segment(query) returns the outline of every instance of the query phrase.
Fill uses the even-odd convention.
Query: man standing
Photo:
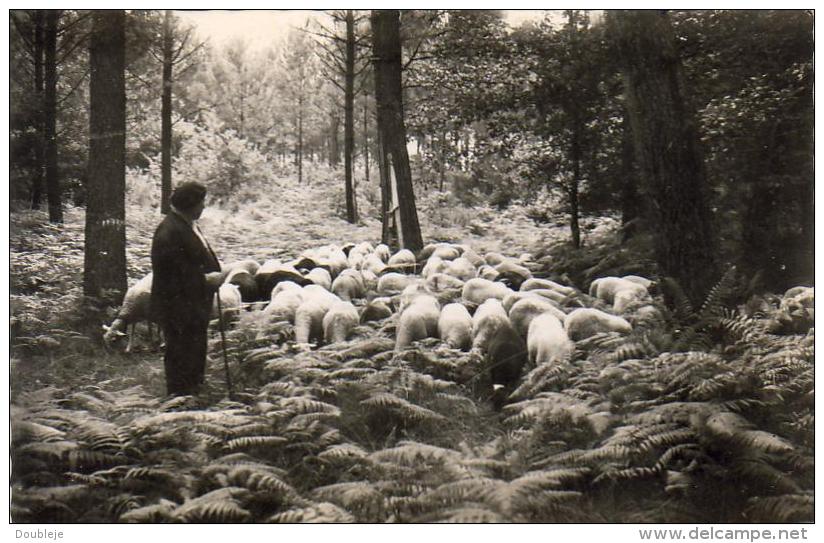
[[[159,225],[153,237],[151,252],[153,279],[151,298],[152,311],[164,330],[166,345],[164,363],[168,395],[192,395],[198,393],[204,378],[207,347],[207,331],[213,297],[223,279],[219,261],[195,222],[201,215],[205,206],[206,187],[198,183],[190,182],[179,185],[171,197],[171,209]]]

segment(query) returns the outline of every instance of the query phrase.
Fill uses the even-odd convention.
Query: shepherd
[[[220,262],[196,222],[204,210],[207,189],[197,182],[187,182],[178,186],[171,197],[171,209],[158,226],[153,237],[151,252],[153,279],[151,298],[152,312],[164,330],[166,344],[164,360],[167,394],[177,396],[198,394],[204,382],[207,348],[207,332],[213,298],[223,279]]]

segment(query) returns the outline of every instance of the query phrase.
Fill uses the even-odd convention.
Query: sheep
[[[641,285],[649,291],[655,284],[652,280],[636,275],[627,275],[622,277],[622,279],[636,283]]]
[[[323,329],[323,338],[325,343],[333,343],[345,341],[349,336],[357,325],[359,321],[359,316],[355,307],[349,301],[341,301],[333,304],[324,316],[322,321]]]
[[[515,329],[522,337],[526,339],[531,321],[539,315],[546,313],[551,314],[562,323],[566,319],[566,314],[562,311],[554,306],[550,301],[542,299],[539,297],[532,297],[523,299],[514,304],[508,314],[510,321]]]
[[[411,284],[419,283],[420,279],[395,272],[389,272],[379,277],[377,287],[377,292],[381,295],[393,295],[398,293]]]
[[[377,254],[373,253],[366,256],[363,261],[361,265],[361,271],[371,271],[374,275],[379,275],[383,273],[387,266]]]
[[[381,259],[382,262],[387,263],[391,255],[391,252],[389,248],[386,244],[380,244],[375,247],[374,254]]]
[[[238,316],[242,307],[242,297],[240,289],[236,284],[224,283],[219,287],[218,292],[214,294],[210,318],[221,318],[231,320]]]
[[[389,258],[388,262],[388,266],[398,270],[402,270],[408,273],[414,272],[416,265],[415,255],[409,249],[401,249]]]
[[[617,277],[604,277],[594,280],[590,286],[589,292],[590,296],[594,296],[609,304],[613,304],[615,295],[619,290],[628,290],[640,293],[648,294],[647,288],[636,282]]]
[[[497,279],[499,281],[503,281],[515,290],[519,289],[522,283],[531,278],[532,276],[530,271],[516,262],[510,259],[507,259],[494,266],[499,275]]]
[[[332,280],[330,272],[326,268],[315,267],[304,276],[317,285],[321,286],[330,291],[332,284]]]
[[[134,340],[135,327],[138,322],[144,321],[148,322],[150,337],[152,333],[151,297],[152,281],[152,274],[150,273],[138,281],[127,290],[122,304],[115,319],[109,326],[103,325],[105,332],[103,338],[105,345],[111,345],[117,338],[125,335],[123,331],[130,325],[126,350],[127,354],[131,352]]]
[[[323,339],[323,320],[325,315],[335,303],[341,301],[337,296],[316,285],[309,285],[303,289],[303,300],[296,310],[295,315],[295,339],[298,344],[320,343]]]
[[[441,257],[435,256],[430,256],[427,260],[421,271],[421,276],[427,279],[432,275],[438,273],[442,273],[447,267],[447,263]]]
[[[464,281],[477,277],[477,271],[472,263],[467,259],[463,257],[458,257],[450,262],[448,262],[443,272]]]
[[[446,261],[450,261],[455,259],[460,256],[461,252],[458,248],[450,244],[440,244],[433,250],[432,256],[436,256]]]
[[[395,350],[399,351],[409,346],[412,342],[429,337],[437,337],[437,326],[440,313],[440,306],[436,299],[430,295],[418,294],[409,305],[402,310],[397,329]]]
[[[284,291],[289,290],[301,290],[302,286],[292,281],[282,281],[277,284],[271,291],[270,300],[274,300],[277,295]]]
[[[578,308],[568,314],[564,322],[564,327],[569,337],[574,341],[585,339],[599,333],[615,332],[626,334],[632,332],[632,327],[628,321],[620,317],[609,314],[594,308]]]
[[[487,352],[489,343],[497,330],[503,326],[511,326],[507,315],[499,299],[492,298],[487,300],[477,308],[472,319],[472,332],[473,336],[472,347],[473,351]]]
[[[260,267],[259,263],[254,260],[250,259],[245,259],[247,260],[236,261],[222,266],[222,271],[227,274],[230,274],[232,271],[240,269],[247,271],[250,275],[254,276],[257,272]]]
[[[363,298],[365,295],[365,285],[362,276],[356,270],[350,269],[345,269],[336,277],[331,286],[331,292],[339,296],[342,300],[347,301],[358,298]]]
[[[575,289],[571,287],[565,286],[548,279],[536,278],[529,278],[521,284],[520,289],[522,291],[528,291],[538,289],[546,289],[553,290],[562,294],[566,297],[574,293]]]
[[[296,311],[303,301],[304,291],[299,287],[296,289],[285,289],[273,296],[271,302],[263,309],[262,314],[272,321],[279,320],[287,321],[294,324]]]
[[[386,297],[379,297],[368,302],[364,307],[360,316],[360,322],[363,323],[371,321],[383,320],[391,316],[393,313],[390,299]]]
[[[472,304],[476,306],[481,304],[489,298],[494,298],[501,300],[507,295],[514,292],[502,283],[490,281],[479,277],[471,279],[464,284],[462,291],[462,297],[465,303]]]
[[[440,292],[449,289],[461,289],[465,282],[451,275],[443,273],[437,273],[430,276],[426,281],[426,285],[433,291]]]
[[[547,299],[530,291],[515,291],[502,298],[502,304],[508,315],[511,311],[512,307],[518,302],[524,299],[528,299],[528,298],[548,301]],[[561,308],[558,304],[555,306]]]
[[[468,311],[465,306],[459,303],[452,303],[444,306],[439,316],[437,325],[439,337],[452,348],[463,350],[467,350],[471,346],[472,338],[472,319]]]
[[[477,277],[485,279],[489,281],[495,281],[500,275],[491,265],[483,264],[478,268],[477,273]]]
[[[258,287],[259,296],[266,296],[279,283],[283,281],[291,281],[303,286],[313,283],[310,279],[305,278],[292,264],[284,264],[278,260],[268,260],[259,269],[254,277]]]
[[[403,312],[417,297],[425,295],[430,297],[432,293],[427,287],[427,286],[419,281],[418,281],[405,287],[397,297],[397,304],[399,312]]]
[[[501,254],[497,252],[488,252],[484,257],[484,261],[491,266],[496,266],[503,262],[506,258]]]
[[[561,321],[551,311],[535,316],[530,322],[527,334],[527,345],[530,362],[536,366],[553,363],[572,353],[574,349],[574,344],[570,339]]]
[[[249,303],[257,301],[259,296],[257,284],[253,276],[248,270],[239,267],[230,271],[223,283],[233,284],[239,287],[243,303]]]
[[[461,256],[465,259],[469,261],[476,269],[485,263],[484,259],[475,251],[469,247],[465,247],[463,252]]]
[[[650,300],[649,296],[646,291],[626,289],[621,289],[614,294],[613,311],[619,314],[623,314],[625,313],[634,306],[637,307]]]

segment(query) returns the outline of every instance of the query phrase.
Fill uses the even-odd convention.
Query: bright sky
[[[181,18],[196,25],[199,36],[204,39],[209,38],[214,45],[220,45],[236,38],[243,38],[254,48],[269,46],[278,41],[292,28],[301,28],[309,17],[322,14],[316,11],[294,10],[242,10],[238,11],[216,10],[206,11],[180,11],[176,12]],[[526,20],[537,20],[543,18],[543,12],[539,10],[509,10],[505,12],[509,25],[516,26]]]

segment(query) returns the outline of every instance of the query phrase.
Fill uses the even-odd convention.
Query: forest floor
[[[351,341],[308,350],[291,342],[291,327],[259,318],[260,312],[245,312],[226,336],[236,396],[228,399],[219,334],[212,329],[205,392],[197,399],[166,398],[161,350],[141,336],[141,348],[130,354],[103,346],[100,323],[112,321],[115,312],[93,315],[82,305],[83,211],[69,207],[62,226],[49,225],[44,212],[12,209],[10,230],[12,474],[12,519],[21,522],[786,522],[813,519],[814,333],[770,334],[763,320],[722,306],[731,285],[720,282],[702,307],[686,315],[640,321],[629,335],[603,334],[576,343],[576,351],[556,364],[544,364],[526,373],[502,412],[494,411],[478,358],[429,339],[394,353],[394,317],[358,326]],[[200,225],[223,261],[289,259],[323,244],[380,240],[380,224],[367,200],[358,226],[343,221],[339,194],[324,181],[301,185],[282,179],[275,194],[206,209]],[[563,222],[534,224],[523,206],[463,208],[441,193],[422,198],[417,204],[425,241],[466,243],[482,254],[492,251],[515,257],[533,252],[544,267],[547,247],[569,235]],[[130,285],[149,271],[150,238],[161,215],[153,208],[132,203],[127,208],[127,260]],[[589,266],[614,251],[601,240],[615,238],[616,220],[596,217],[583,223],[588,249],[575,258]],[[565,301],[565,312],[585,304],[610,311],[611,307],[587,295],[582,291]],[[645,259],[631,253],[634,269],[643,274]]]

